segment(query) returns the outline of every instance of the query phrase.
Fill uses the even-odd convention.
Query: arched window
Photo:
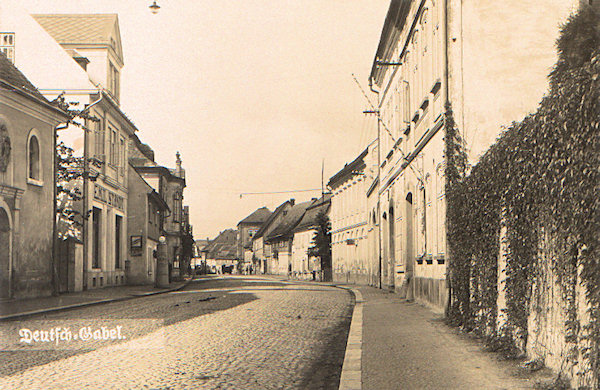
[[[41,184],[42,180],[42,168],[40,145],[39,141],[39,137],[36,130],[32,129],[28,138],[27,149],[27,177],[29,183],[37,184]]]

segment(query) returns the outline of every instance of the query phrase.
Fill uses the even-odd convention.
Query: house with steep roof
[[[237,228],[239,236],[238,239],[238,258],[243,259],[248,268],[252,261],[252,239],[271,215],[272,213],[267,207],[261,207],[249,215],[238,223]],[[256,269],[253,264],[253,269]]]
[[[223,231],[202,250],[206,252],[206,262],[209,267],[215,267],[218,273],[227,272],[226,267],[235,270],[239,259],[237,255],[237,242],[238,232],[233,229],[228,229]]]
[[[58,292],[60,288],[68,289],[68,264],[59,264],[53,252],[55,224],[55,200],[56,178],[54,168],[57,129],[69,119],[66,113],[52,105],[27,78],[23,73],[18,70],[4,54],[0,53],[0,299],[48,296]]]
[[[291,251],[291,268],[292,276],[296,278],[302,279],[323,280],[321,273],[322,269],[321,263],[319,258],[314,256],[310,256],[309,249],[312,245],[318,223],[318,214],[329,215],[331,200],[331,194],[325,194],[320,198],[313,198],[310,205],[307,208],[301,220],[293,230],[293,237]]]
[[[136,126],[120,107],[120,73],[124,63],[117,15],[29,15],[16,0],[3,0],[0,6],[0,31],[14,31],[14,52],[15,64],[38,86],[48,100],[60,99],[75,109],[84,110],[91,119],[76,119],[81,126],[70,126],[60,133],[62,141],[74,149],[76,156],[84,156],[84,170],[88,172],[81,189],[84,198],[79,207],[91,216],[84,221],[81,230],[83,242],[83,289],[120,285],[126,282],[128,196],[128,150],[129,138],[137,132]]]
[[[266,237],[270,232],[274,230],[281,220],[286,216],[288,211],[292,208],[295,203],[295,199],[291,199],[284,202],[277,207],[254,236],[252,240],[252,246],[254,270],[258,273],[278,273],[278,266],[274,258],[274,254],[270,245],[265,242]]]
[[[291,267],[292,263],[291,259],[292,255],[292,244],[294,235],[293,231],[302,219],[307,209],[314,201],[301,202],[303,203],[294,204],[287,210],[283,213],[282,217],[274,226],[272,230],[265,235],[264,239],[265,245],[269,246],[272,254],[271,259],[271,263],[269,267],[273,273],[283,275],[289,275],[292,271]]]

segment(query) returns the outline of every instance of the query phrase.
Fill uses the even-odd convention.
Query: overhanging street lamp
[[[160,8],[160,6],[155,2],[157,1],[153,1],[153,2],[149,7],[151,11],[153,14],[157,14]]]

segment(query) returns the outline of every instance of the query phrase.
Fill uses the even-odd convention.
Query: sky
[[[352,161],[376,136],[376,118],[363,115],[362,111],[371,107],[353,78],[353,73],[369,96],[368,78],[389,3],[385,0],[157,0],[161,8],[156,16],[149,11],[150,0],[22,0],[23,6],[32,13],[118,13],[125,63],[121,77],[121,108],[138,127],[140,140],[154,148],[157,164],[175,167],[175,153],[180,152],[186,174],[184,204],[189,205],[195,239],[214,238],[220,231],[236,227],[237,223],[258,208],[265,206],[272,210],[286,199],[306,200],[320,195],[322,168],[325,183],[348,162]],[[306,189],[317,191],[277,194],[239,195],[243,193],[290,191]]]

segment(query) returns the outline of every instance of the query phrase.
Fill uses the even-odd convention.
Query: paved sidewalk
[[[188,279],[180,282],[173,282],[169,288],[161,289],[150,286],[129,286],[107,287],[72,293],[67,293],[56,296],[27,299],[17,299],[0,301],[0,321],[4,320],[15,319],[41,313],[65,310],[78,307],[124,300],[173,291],[183,288],[192,279]]]
[[[395,294],[371,287],[357,286],[346,286],[360,291],[363,300],[362,307],[362,389],[514,389],[533,388],[537,381],[551,379],[552,373],[547,370],[535,373],[530,373],[520,369],[517,361],[502,360],[498,354],[485,351],[480,343],[445,324],[441,316],[418,304],[406,302]]]

